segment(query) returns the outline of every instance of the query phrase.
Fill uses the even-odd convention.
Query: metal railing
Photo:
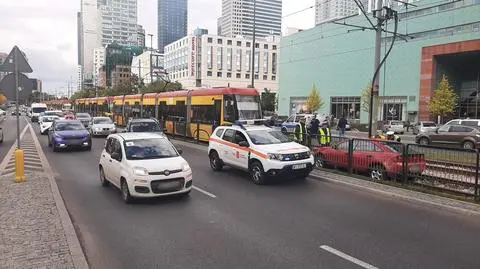
[[[320,169],[327,169],[327,171],[342,171],[350,175],[354,174],[366,176],[375,181],[392,181],[455,193],[475,197],[476,201],[480,200],[479,185],[479,161],[480,157],[479,150],[471,150],[411,144],[404,144],[388,140],[353,138],[335,136],[325,137],[318,135],[304,135],[303,140],[299,135],[287,134],[293,140],[308,146],[312,151],[315,157],[315,168]]]

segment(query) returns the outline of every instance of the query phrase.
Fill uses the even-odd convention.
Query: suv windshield
[[[109,118],[96,118],[93,120],[93,124],[111,124],[113,123],[111,119]]]
[[[157,123],[153,122],[136,122],[131,124],[131,131],[134,132],[159,132],[161,131]]]
[[[256,130],[252,131],[246,131],[249,136],[253,144],[259,145],[276,144],[285,143],[290,142],[287,136],[286,136],[280,131],[273,130],[269,131],[261,130]]]
[[[80,123],[70,122],[60,122],[62,123],[57,123],[55,126],[55,131],[72,131],[85,130],[84,126]]]
[[[90,115],[85,113],[77,113],[76,116],[77,119],[82,118],[90,118]]]
[[[45,107],[34,107],[36,108],[32,108],[32,113],[39,113],[44,112],[48,109]]]
[[[125,141],[124,143],[126,155],[127,160],[153,159],[168,158],[175,157],[179,156],[177,152],[174,148],[172,144],[166,139],[162,138],[156,138],[152,139],[142,139]]]

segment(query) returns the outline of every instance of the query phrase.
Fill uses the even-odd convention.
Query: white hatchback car
[[[121,190],[123,202],[130,203],[135,197],[146,198],[173,195],[188,195],[192,187],[192,171],[186,160],[180,156],[181,150],[176,149],[173,144],[169,141],[165,135],[153,133],[121,133],[108,136],[101,156],[99,165],[100,179],[103,186],[107,186],[111,183]]]

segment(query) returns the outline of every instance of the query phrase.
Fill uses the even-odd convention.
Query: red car
[[[384,141],[370,140],[354,140],[353,145],[353,154],[352,165],[353,171],[360,173],[368,173],[373,180],[384,180],[390,177],[398,175],[402,173],[404,164],[404,158],[400,150],[394,148],[401,145],[389,143]],[[314,149],[315,159],[315,166],[320,168],[332,166],[340,168],[348,168],[349,163],[348,160],[349,155],[348,150],[350,142],[346,141],[337,144],[331,147],[319,147]],[[408,157],[408,170],[410,174],[420,174],[425,170],[426,164],[425,159],[423,154],[412,154],[410,153]]]

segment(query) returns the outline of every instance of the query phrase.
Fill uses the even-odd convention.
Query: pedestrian
[[[318,119],[316,113],[310,123],[310,128],[309,133],[312,135],[311,140],[312,141],[318,140],[320,143],[320,139],[321,138],[317,137],[319,133],[319,128],[320,122]]]
[[[320,145],[323,147],[329,146],[331,141],[331,133],[327,123],[325,123],[321,126],[323,127],[319,129],[319,136],[320,134],[319,141]]]
[[[299,123],[296,125],[294,133],[294,139],[297,143],[304,144],[305,144],[305,138],[307,135],[306,124],[305,126],[306,120],[304,116],[303,118],[301,118]]]
[[[340,137],[344,137],[345,135],[345,129],[347,124],[347,120],[346,120],[344,115],[342,115],[338,123],[338,125],[337,125],[340,131]]]

